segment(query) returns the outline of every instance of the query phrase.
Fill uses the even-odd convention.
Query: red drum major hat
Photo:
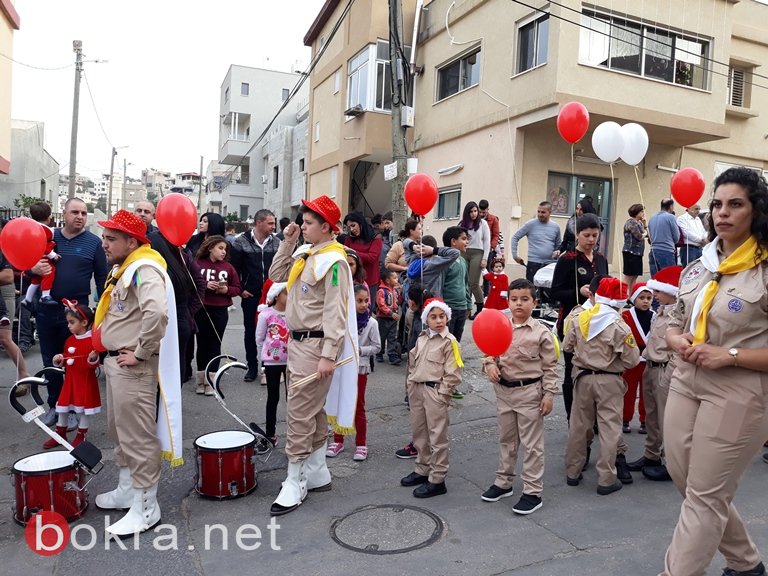
[[[326,195],[322,195],[313,200],[302,200],[302,204],[314,212],[320,215],[329,225],[332,231],[336,233],[340,231],[338,224],[341,217],[341,211],[334,201]]]
[[[149,240],[146,237],[147,229],[146,224],[141,218],[134,214],[125,210],[118,210],[109,220],[103,221],[97,223],[104,228],[120,231],[136,239],[142,244],[149,244]]]

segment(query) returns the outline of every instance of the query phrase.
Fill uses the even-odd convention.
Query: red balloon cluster
[[[703,195],[706,185],[703,175],[698,169],[690,168],[684,168],[675,173],[670,182],[671,195],[677,203],[686,208],[689,208],[697,203]]]
[[[589,127],[589,114],[585,106],[578,102],[569,102],[563,106],[558,115],[557,122],[557,128],[562,138],[570,144],[574,144],[580,140],[586,133]]]
[[[512,342],[513,338],[513,330],[512,325],[509,319],[504,313],[499,310],[486,308],[475,317],[472,326],[472,336],[478,348],[485,354],[489,356],[500,356],[508,349]]]
[[[28,270],[38,263],[45,251],[47,242],[45,233],[41,224],[29,218],[23,217],[10,220],[3,228],[0,234],[0,248],[4,256],[15,269],[22,270]]]
[[[406,202],[413,212],[419,215],[424,216],[432,210],[438,198],[438,191],[436,183],[428,174],[418,173],[410,176],[405,185],[404,194]]]
[[[156,219],[158,227],[163,236],[176,246],[181,246],[189,240],[197,226],[197,211],[193,202],[185,195],[178,193],[172,193],[163,197],[157,205],[156,214]]]

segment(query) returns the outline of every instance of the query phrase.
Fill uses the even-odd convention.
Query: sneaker
[[[628,421],[623,421],[622,431],[626,434],[631,433],[631,429],[630,425]]]
[[[276,446],[278,440],[278,436],[269,437],[260,439],[256,446],[256,453],[260,455],[264,454],[268,452]]]
[[[206,383],[204,385],[204,395],[207,396],[214,396],[214,390],[213,388],[210,384]]]
[[[357,446],[354,453],[353,458],[354,461],[365,461],[368,456],[368,451],[366,446]]]
[[[67,423],[67,431],[70,432],[74,431],[79,428],[79,420],[76,414],[70,412]]]
[[[246,382],[254,382],[256,379],[258,375],[256,370],[249,369],[244,376],[243,381]]]
[[[57,304],[57,303],[52,297],[48,296],[42,296],[39,301],[40,304],[48,305],[53,304]]]
[[[543,503],[541,498],[537,496],[526,494],[524,492],[517,504],[514,505],[512,509],[515,513],[522,515],[527,515],[532,513],[542,507]]]
[[[45,416],[41,419],[43,423],[47,426],[52,426],[57,420],[57,415],[54,407],[49,409]]]
[[[395,452],[396,457],[403,459],[409,459],[416,458],[418,452],[415,448],[412,442]]]
[[[385,362],[384,361],[383,355],[377,353],[375,357],[377,362],[381,363]]]
[[[399,356],[397,357],[390,357],[389,361],[391,365],[396,366],[400,366],[402,362],[401,358]]]
[[[645,422],[641,422],[640,425],[638,432],[639,434],[643,434],[643,435],[647,434],[647,431]]]
[[[456,391],[451,394],[450,395],[451,398],[456,399],[463,399],[465,396],[465,394],[459,391]]]
[[[344,450],[344,444],[341,442],[333,442],[328,445],[326,452],[326,457],[334,458],[340,453]]]
[[[266,374],[262,369],[260,380],[260,384],[261,386],[265,386],[267,385]]]
[[[721,576],[762,576],[766,574],[765,567],[761,561],[758,565],[751,569],[746,571],[739,571],[726,567],[723,572]]]
[[[481,498],[483,501],[490,502],[496,502],[503,498],[513,496],[513,489],[512,487],[505,489],[497,486],[494,484],[488,489],[482,493]]]
[[[617,471],[617,477],[619,481],[623,484],[632,484],[633,480],[628,465],[626,461],[625,455],[622,454],[617,456],[615,464]]]
[[[201,382],[196,385],[196,394],[201,395],[205,394],[205,387],[206,385],[202,382]]]

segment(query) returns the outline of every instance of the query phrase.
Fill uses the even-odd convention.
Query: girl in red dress
[[[483,279],[491,283],[490,289],[484,305],[485,308],[489,308],[501,310],[507,310],[509,306],[508,301],[508,290],[509,280],[506,274],[504,274],[504,259],[497,259],[493,261],[492,272],[484,274]]]
[[[89,426],[89,416],[101,412],[100,392],[95,372],[99,364],[99,357],[93,346],[91,331],[94,316],[90,307],[78,306],[76,301],[69,301],[65,299],[63,303],[67,309],[66,314],[68,328],[72,335],[66,340],[63,352],[52,357],[54,366],[65,368],[65,375],[62,389],[56,405],[57,419],[56,432],[66,440],[68,415],[71,410],[80,415],[78,432],[71,444],[76,447],[85,439]],[[54,448],[59,444],[52,437],[42,445],[44,449]]]

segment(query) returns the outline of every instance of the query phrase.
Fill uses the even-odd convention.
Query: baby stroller
[[[539,306],[533,312],[533,317],[552,322],[556,322],[558,313],[557,308],[558,304],[552,297],[550,291],[556,263],[551,263],[538,270],[534,276],[534,285],[536,289]]]

